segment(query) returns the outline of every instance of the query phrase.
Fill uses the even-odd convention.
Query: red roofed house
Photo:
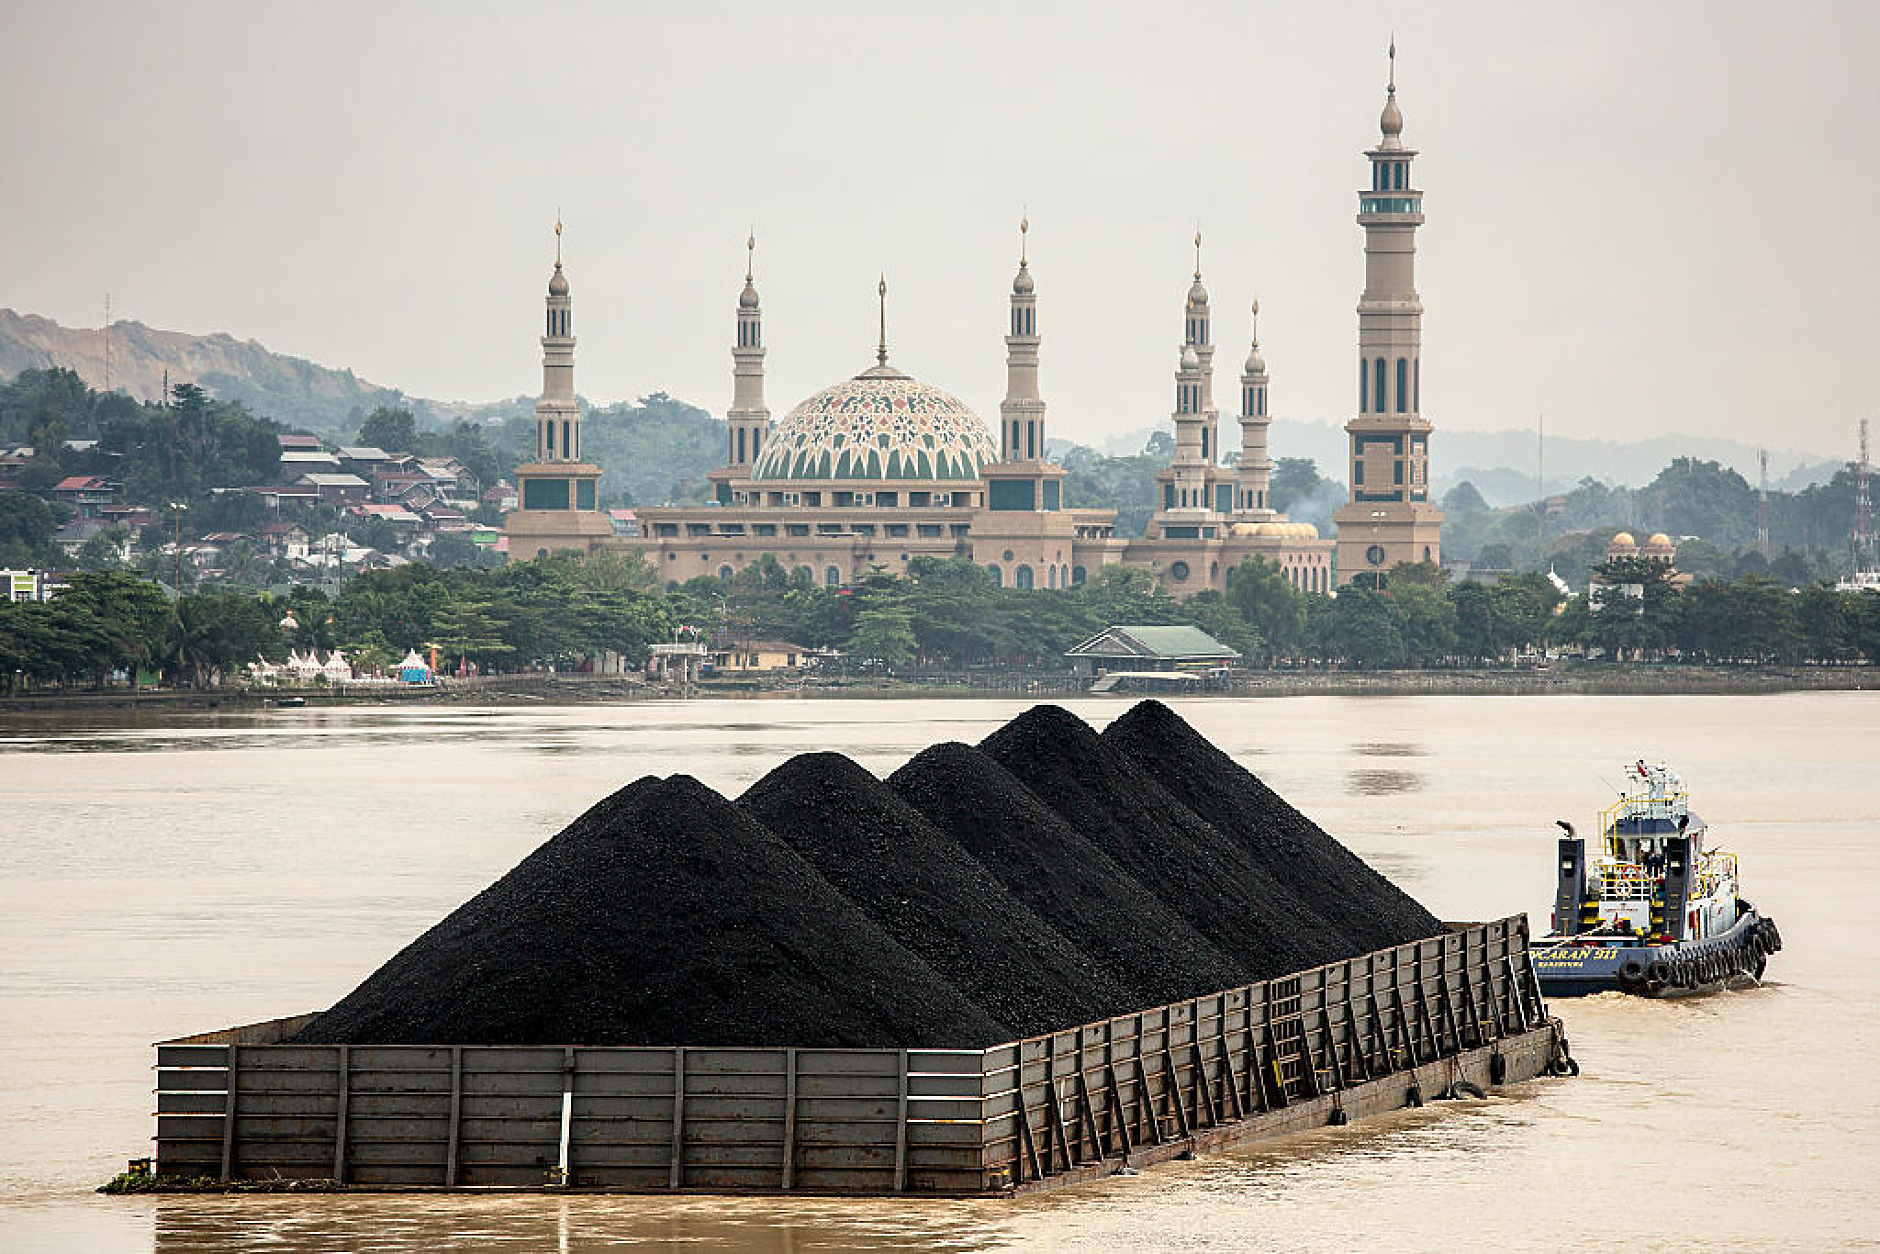
[[[104,477],[79,475],[66,478],[54,487],[53,493],[56,498],[74,506],[81,518],[97,518],[102,507],[113,503],[117,494],[122,491],[122,484]]]

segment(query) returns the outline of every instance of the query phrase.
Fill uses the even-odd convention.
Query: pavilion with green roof
[[[1188,625],[1111,626],[1066,652],[1079,674],[1090,675],[1119,671],[1138,672],[1169,672],[1220,668],[1237,664],[1243,655],[1196,627]]]

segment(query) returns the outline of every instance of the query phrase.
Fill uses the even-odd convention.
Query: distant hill
[[[351,439],[364,415],[380,405],[404,406],[429,425],[451,417],[470,416],[465,407],[431,402],[359,378],[349,370],[335,369],[269,350],[255,340],[239,340],[226,333],[200,335],[156,329],[128,319],[112,323],[110,338],[110,386],[141,400],[158,400],[166,369],[171,383],[195,383],[221,399],[242,401],[255,413],[329,437]],[[101,328],[69,328],[47,318],[0,307],[0,378],[9,378],[26,369],[60,366],[73,370],[92,388],[105,387],[105,336]]]
[[[1546,484],[1550,493],[1565,491],[1587,476],[1615,486],[1642,487],[1664,467],[1679,456],[1718,461],[1755,483],[1758,471],[1756,446],[1721,437],[1669,435],[1622,442],[1550,434],[1546,442]],[[1535,500],[1537,436],[1533,430],[1468,431],[1437,427],[1433,446],[1432,487],[1439,497],[1463,480],[1471,481],[1491,506],[1500,507]],[[1310,457],[1328,478],[1338,479],[1348,436],[1335,423],[1280,419],[1273,422],[1268,440],[1272,457]],[[1827,483],[1842,464],[1818,452],[1770,449],[1771,487],[1795,491],[1814,483]],[[1145,427],[1092,443],[1095,450],[1109,456],[1139,455],[1150,435],[1163,428]],[[1238,430],[1230,414],[1222,413],[1222,440],[1229,452],[1238,446]],[[1052,440],[1054,455],[1070,443]]]

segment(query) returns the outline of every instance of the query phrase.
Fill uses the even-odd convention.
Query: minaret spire
[[[1195,262],[1194,279],[1198,282],[1202,279],[1201,268],[1202,233],[1198,225],[1197,227],[1194,240],[1196,258]]]
[[[884,271],[880,277],[878,284],[879,316],[879,338],[877,356],[878,367],[886,367],[888,360],[888,352],[885,331],[885,302],[887,291]]]

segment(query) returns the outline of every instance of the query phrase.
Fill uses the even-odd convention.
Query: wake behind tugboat
[[[1550,995],[1580,995],[1614,990],[1652,997],[1685,996],[1761,979],[1769,955],[1783,948],[1777,925],[1740,896],[1736,855],[1708,847],[1708,827],[1691,810],[1682,779],[1663,764],[1649,765],[1642,760],[1624,767],[1628,788],[1600,815],[1598,844],[1592,857],[1570,823],[1560,822],[1567,835],[1559,842],[1558,881],[1552,933],[1532,947],[1541,990]]]

